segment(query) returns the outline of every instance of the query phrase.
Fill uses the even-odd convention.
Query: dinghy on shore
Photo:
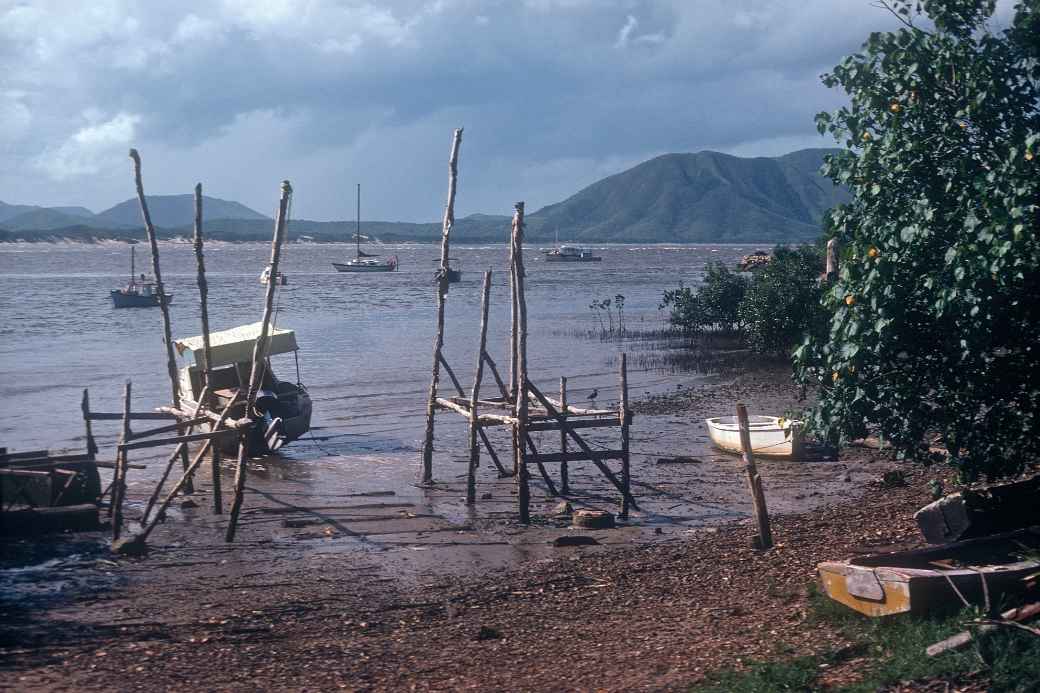
[[[800,457],[803,452],[803,422],[772,416],[748,416],[752,451],[755,456],[778,457]],[[725,451],[738,454],[742,452],[738,422],[736,416],[706,418],[709,436],[715,446]]]

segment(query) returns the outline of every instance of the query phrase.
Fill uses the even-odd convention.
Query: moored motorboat
[[[602,261],[602,257],[594,255],[592,251],[575,246],[564,245],[545,251],[545,262],[597,262]]]
[[[155,307],[160,306],[160,295],[156,283],[142,274],[136,276],[135,263],[135,246],[131,244],[131,262],[129,283],[124,287],[110,292],[114,308]],[[173,294],[164,294],[166,305],[172,304]]]
[[[803,422],[772,416],[749,416],[749,434],[752,451],[756,456],[779,457],[800,457],[803,452]],[[715,446],[725,451],[740,454],[742,450],[738,421],[736,416],[724,416],[705,419],[709,436]]]
[[[304,435],[309,429],[313,403],[300,380],[297,361],[297,383],[280,380],[271,369],[270,356],[298,352],[294,330],[271,328],[269,332],[268,349],[254,411],[246,413],[242,401],[232,407],[231,414],[236,417],[250,416],[255,422],[249,443],[249,453],[255,456],[272,452]],[[222,411],[236,396],[244,395],[249,383],[253,351],[263,323],[258,322],[210,334],[211,362],[209,372],[209,385],[212,396],[211,408]],[[194,409],[204,387],[201,365],[205,363],[203,340],[201,335],[175,341],[175,346],[182,357],[190,352],[193,362],[180,369],[180,388],[183,408]]]

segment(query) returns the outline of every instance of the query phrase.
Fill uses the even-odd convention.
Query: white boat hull
[[[790,420],[769,416],[749,416],[749,434],[752,450],[755,456],[799,458],[803,453],[803,422]],[[706,422],[711,441],[718,449],[737,454],[742,454],[739,427],[735,416],[708,418]]]

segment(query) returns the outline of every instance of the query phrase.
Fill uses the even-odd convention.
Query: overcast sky
[[[831,146],[816,135],[812,115],[838,106],[842,95],[823,88],[818,77],[859,46],[870,31],[895,28],[896,20],[866,0],[187,0],[175,2],[0,0],[0,201],[43,205],[80,204],[99,211],[133,195],[128,147],[140,149],[149,194],[188,193],[199,180],[208,195],[235,200],[272,215],[283,177],[295,184],[294,217],[317,219],[352,218],[355,182],[362,183],[364,219],[433,221],[442,215],[452,128],[464,125],[457,213],[510,213],[513,201],[524,199],[531,210],[561,200],[598,179],[661,153],[711,149],[742,155],[775,155],[810,146]]]

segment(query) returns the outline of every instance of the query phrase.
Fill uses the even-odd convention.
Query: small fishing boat
[[[1040,526],[928,548],[864,556],[843,561],[820,562],[818,569],[823,587],[830,598],[869,616],[884,616],[902,613],[924,614],[963,608],[958,591],[969,601],[981,605],[988,594],[993,603],[999,603],[1001,593],[1025,586],[1023,578],[1040,570],[1037,553],[1040,548]]]
[[[752,451],[756,456],[801,458],[803,451],[803,422],[772,416],[749,416],[749,432]],[[709,436],[715,446],[725,451],[739,454],[742,453],[739,427],[736,416],[727,416],[706,419]]]
[[[360,184],[357,184],[357,211],[355,236],[356,244],[356,258],[342,263],[332,262],[333,267],[339,272],[357,273],[362,272],[392,272],[397,270],[398,264],[398,259],[396,255],[384,261],[372,259],[374,255],[362,252],[361,248],[360,217]]]
[[[300,379],[296,337],[293,330],[272,327],[269,331],[268,349],[254,411],[247,414],[259,425],[254,426],[248,452],[254,456],[270,453],[304,435],[309,429],[313,403]],[[263,323],[258,322],[210,334],[211,358],[209,384],[215,402],[210,403],[211,408],[221,411],[241,392],[243,400],[249,382],[253,351]],[[180,390],[182,394],[182,407],[194,410],[203,388],[201,366],[205,362],[202,336],[197,336],[174,341],[178,352],[183,358],[189,353],[193,362],[180,369]],[[270,356],[293,353],[296,366],[296,383],[280,380],[272,371]],[[232,408],[232,416],[245,417],[245,402],[241,402]]]
[[[137,277],[135,267],[135,245],[131,245],[131,257],[129,282],[124,288],[110,291],[110,295],[112,299],[114,308],[151,307],[160,306],[160,297],[154,281],[146,277],[143,273]],[[165,301],[168,306],[172,302],[173,294],[165,294]]]
[[[564,245],[545,251],[545,262],[598,262],[602,261],[602,257],[594,255],[590,250],[576,246]]]
[[[267,285],[270,280],[271,272],[270,266],[267,266],[261,274],[259,280],[261,285]],[[287,279],[284,273],[279,271],[276,276],[276,281],[277,285],[283,286],[287,284]]]

